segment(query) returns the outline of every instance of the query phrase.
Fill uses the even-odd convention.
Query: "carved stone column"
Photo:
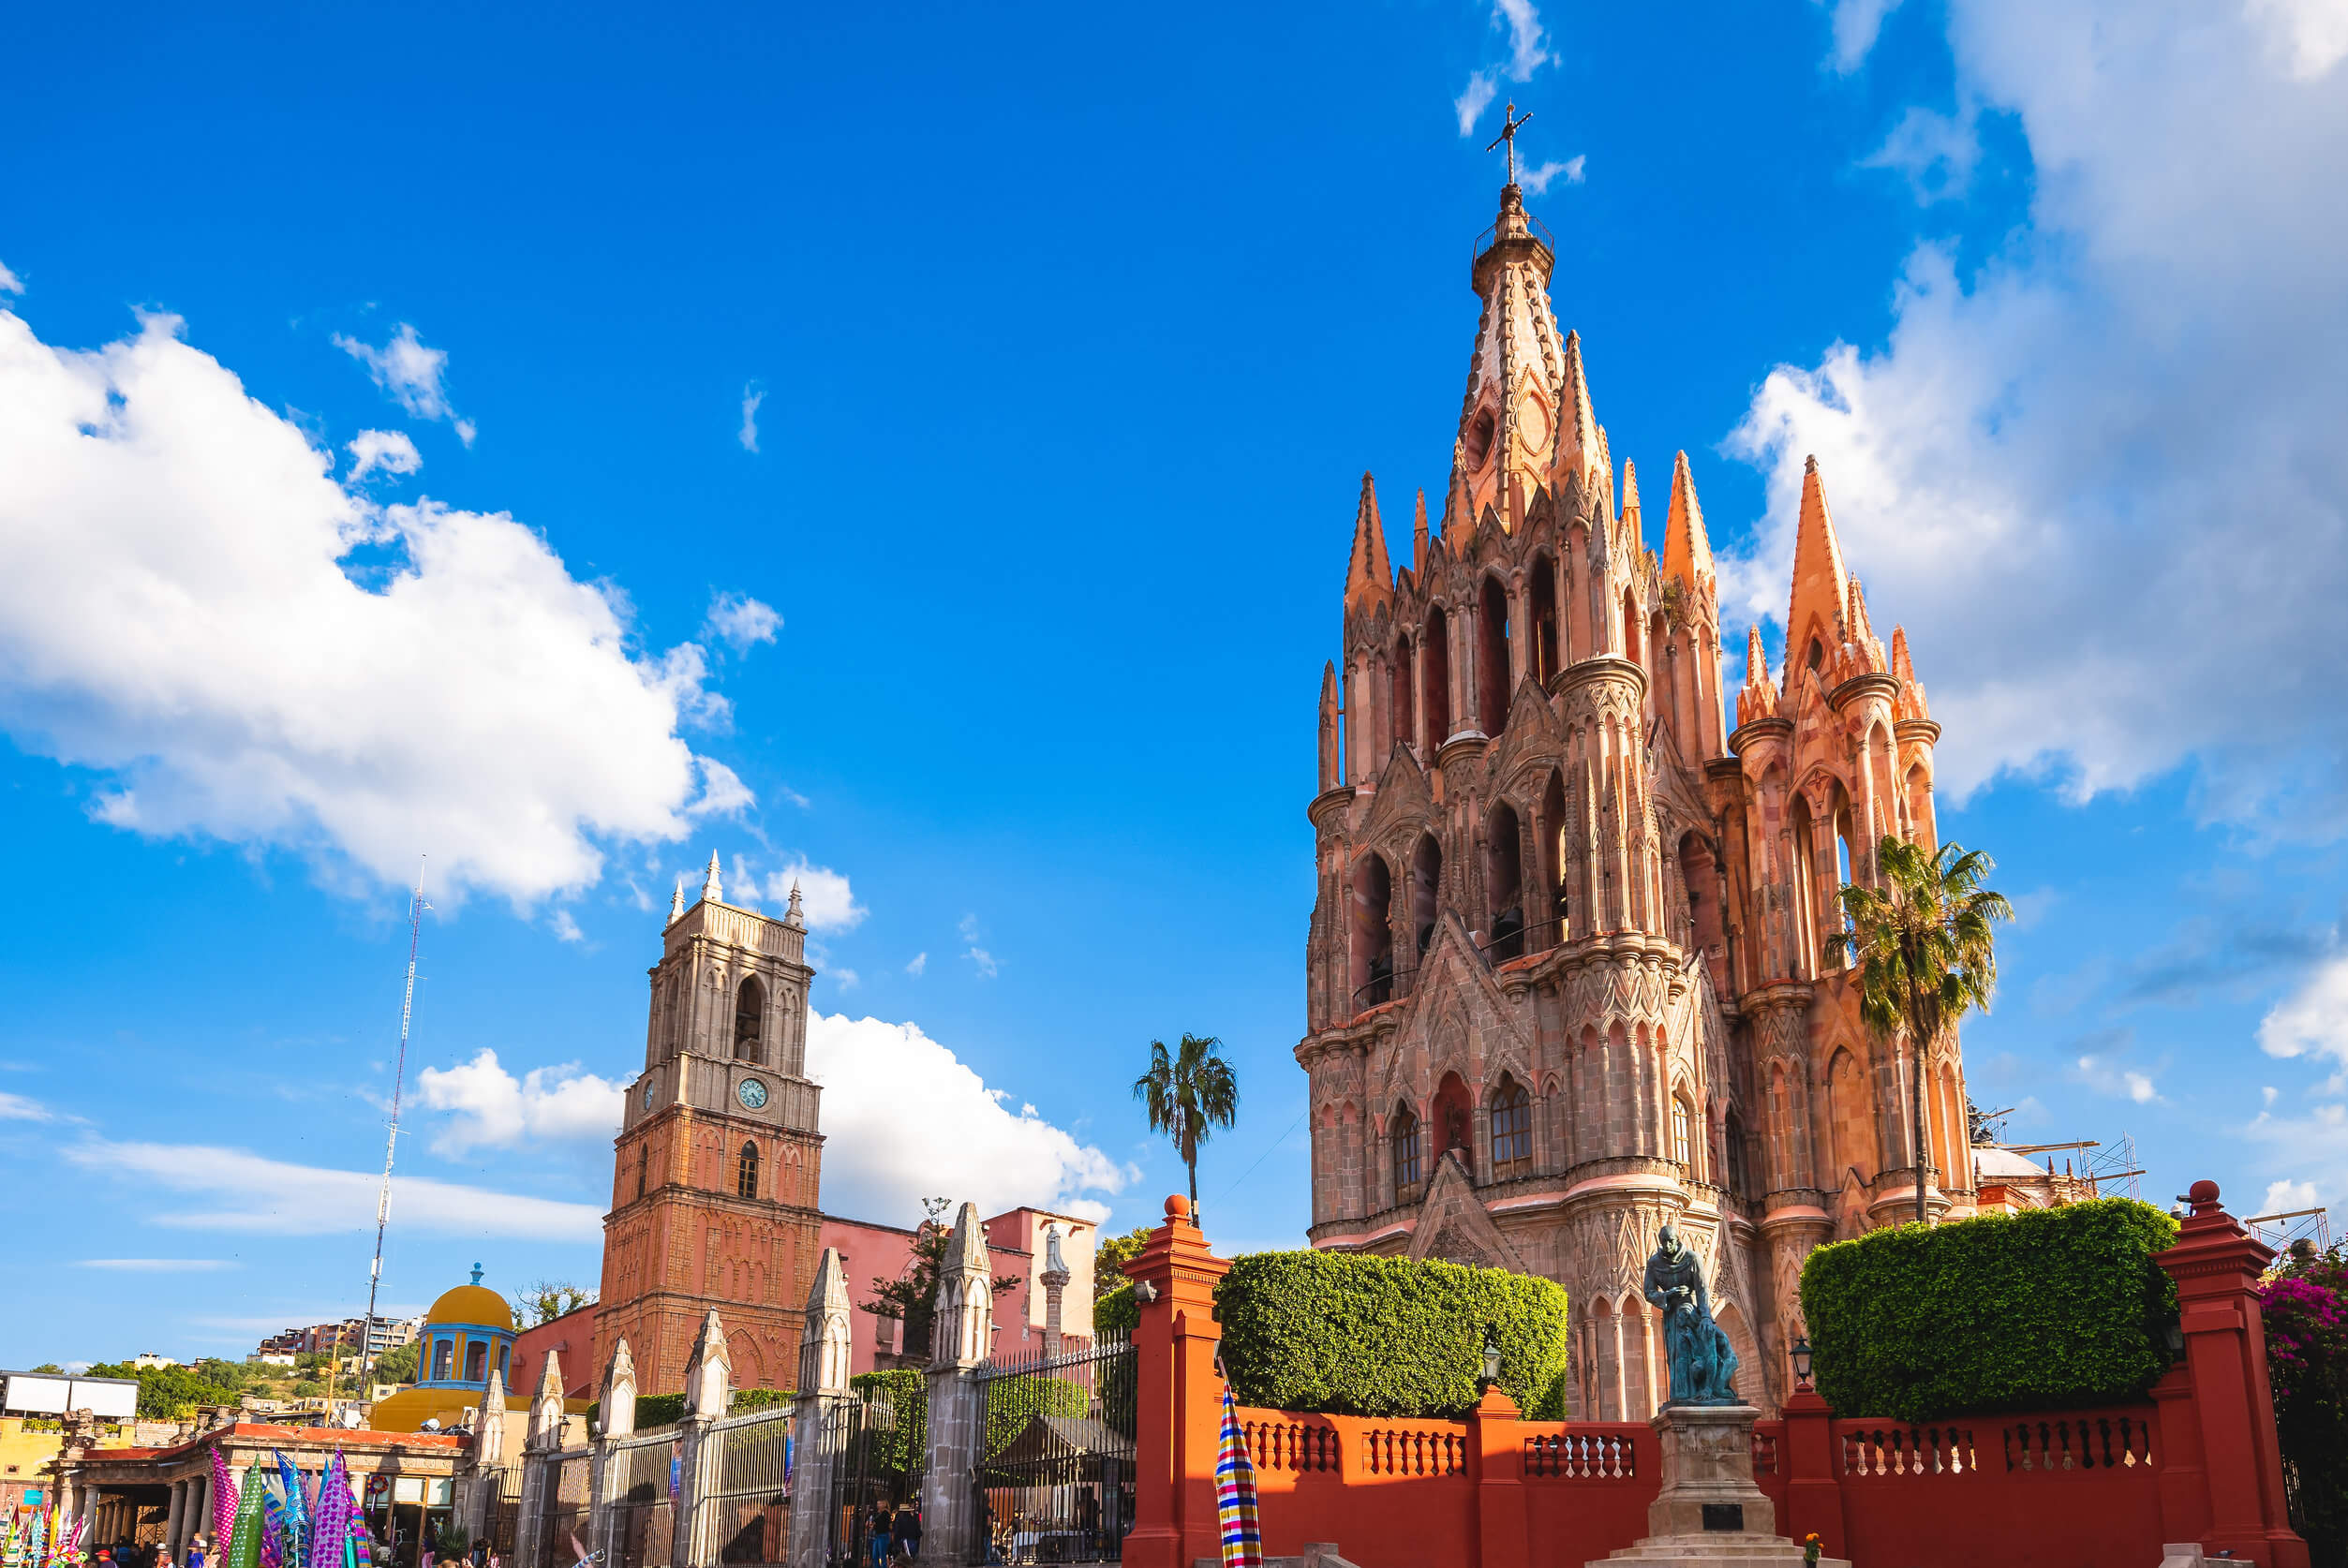
[[[928,1449],[923,1486],[924,1551],[943,1562],[969,1561],[980,1543],[973,1481],[984,1436],[984,1408],[977,1370],[992,1351],[991,1265],[976,1205],[962,1204],[940,1274],[933,1333],[935,1352],[929,1373]]]
[[[836,1470],[847,1444],[852,1324],[850,1298],[839,1252],[825,1248],[808,1300],[801,1341],[794,1424],[789,1562],[792,1568],[822,1568],[828,1560],[834,1517],[831,1502]]]

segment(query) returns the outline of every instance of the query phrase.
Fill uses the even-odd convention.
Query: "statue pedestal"
[[[1760,1412],[1748,1405],[1669,1407],[1652,1420],[1662,1448],[1661,1490],[1649,1508],[1650,1533],[1635,1545],[1590,1566],[1669,1562],[1687,1568],[1783,1568],[1803,1562],[1803,1547],[1776,1532],[1775,1505],[1752,1480],[1751,1432]],[[1820,1568],[1850,1568],[1846,1560],[1820,1558]]]

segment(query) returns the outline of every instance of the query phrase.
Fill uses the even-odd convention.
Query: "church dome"
[[[471,1283],[457,1286],[446,1292],[434,1302],[424,1319],[426,1325],[448,1324],[478,1325],[513,1330],[513,1314],[503,1296],[479,1283],[481,1271],[476,1267]]]

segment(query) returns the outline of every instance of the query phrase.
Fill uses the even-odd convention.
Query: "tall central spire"
[[[1473,286],[1483,301],[1459,428],[1458,458],[1469,516],[1447,518],[1446,528],[1472,532],[1489,515],[1512,533],[1553,466],[1561,421],[1559,411],[1568,395],[1568,355],[1546,292],[1555,257],[1544,231],[1526,215],[1518,185],[1504,186],[1496,221],[1479,240],[1471,273]]]

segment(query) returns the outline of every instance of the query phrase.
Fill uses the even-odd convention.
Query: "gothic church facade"
[[[1919,1178],[1936,1216],[1973,1211],[1961,1060],[1953,1037],[1926,1066],[1928,1159],[1918,1173],[1906,1051],[1888,1051],[1860,1024],[1854,985],[1826,956],[1841,881],[1870,881],[1880,835],[1932,844],[1934,725],[1899,630],[1887,647],[1873,632],[1858,579],[1847,570],[1814,463],[1804,481],[1782,682],[1770,676],[1756,630],[1729,723],[1716,570],[1686,454],[1673,463],[1659,555],[1647,548],[1635,466],[1616,472],[1591,401],[1578,336],[1559,332],[1548,292],[1554,249],[1510,184],[1471,265],[1481,309],[1438,533],[1419,497],[1410,559],[1391,567],[1373,484],[1364,475],[1344,602],[1343,657],[1324,673],[1315,829],[1318,891],[1308,939],[1308,1029],[1295,1055],[1310,1079],[1314,1245],[1507,1266],[1555,1279],[1570,1293],[1573,1413],[1587,1419],[1644,1419],[1667,1393],[1657,1326],[1636,1286],[1658,1226],[1670,1220],[1703,1261],[1750,1399],[1774,1410],[1791,1386],[1786,1353],[1801,1325],[1799,1268],[1817,1244],[1913,1215]]]

